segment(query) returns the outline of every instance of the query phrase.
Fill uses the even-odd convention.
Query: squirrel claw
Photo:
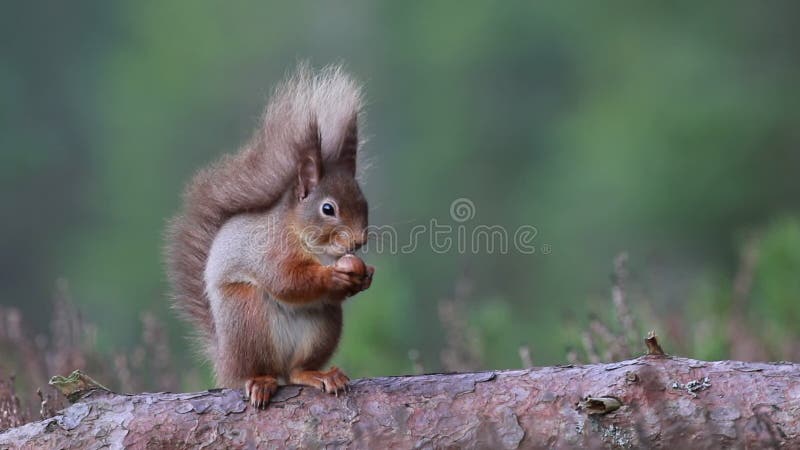
[[[364,290],[369,280],[365,276],[361,276],[354,274],[345,273],[334,270],[333,274],[333,278],[335,285],[334,289],[341,292],[345,297],[350,297]]]
[[[277,379],[270,376],[260,376],[247,379],[245,386],[245,394],[252,406],[259,409],[264,409],[268,406],[270,398],[275,392],[278,386]]]
[[[338,396],[339,391],[346,391],[347,384],[350,380],[341,370],[336,367],[331,367],[328,371],[324,372],[316,371],[297,371],[290,376],[290,382],[296,384],[314,387],[324,392]]]

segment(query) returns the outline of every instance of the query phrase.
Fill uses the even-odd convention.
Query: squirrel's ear
[[[299,200],[304,200],[317,185],[321,176],[321,165],[319,160],[313,153],[304,157],[301,161],[298,168],[298,184],[297,191]]]
[[[344,167],[346,171],[352,175],[355,175],[356,171],[356,164],[358,145],[359,143],[358,136],[357,115],[355,113],[347,125],[339,153],[338,164],[342,167]]]
[[[298,200],[305,199],[317,185],[322,175],[321,147],[321,139],[318,128],[314,121],[309,132],[309,141],[303,147],[300,160],[298,164],[298,181],[297,190]]]

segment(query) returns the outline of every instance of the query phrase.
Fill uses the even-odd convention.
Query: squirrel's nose
[[[355,235],[351,243],[351,251],[355,251],[362,247],[366,242],[367,240],[367,235],[366,230],[359,235]]]

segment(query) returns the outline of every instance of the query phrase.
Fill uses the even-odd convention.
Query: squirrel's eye
[[[327,216],[335,216],[335,210],[334,206],[330,203],[326,202],[322,204],[321,209],[322,213]]]

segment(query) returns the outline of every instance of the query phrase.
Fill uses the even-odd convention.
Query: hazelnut
[[[350,254],[346,254],[337,260],[334,267],[337,271],[355,275],[364,276],[367,271],[365,263],[361,259],[354,255]]]

